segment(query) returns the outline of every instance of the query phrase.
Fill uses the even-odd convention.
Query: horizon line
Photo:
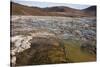
[[[95,6],[93,5],[87,5],[73,4],[61,3],[57,3],[45,2],[31,1],[26,1],[28,2],[24,1],[11,0],[11,2],[12,2],[26,6],[33,7],[45,8],[50,7],[55,7],[60,6],[67,7],[75,9],[79,9],[80,10],[85,9],[91,6]]]

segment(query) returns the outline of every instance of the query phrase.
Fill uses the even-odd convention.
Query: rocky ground
[[[96,18],[94,17],[83,17],[79,18],[71,17],[63,17],[41,16],[12,16],[11,19],[11,63],[14,67],[16,65],[18,66],[23,65],[42,64],[46,64],[63,63],[79,62],[90,61],[95,61],[96,59]]]

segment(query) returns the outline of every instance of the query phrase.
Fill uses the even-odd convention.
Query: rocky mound
[[[54,34],[45,32],[44,33],[36,32],[37,33],[32,33],[29,35],[17,35],[13,37],[12,36],[11,43],[12,43],[11,46],[12,46],[11,49],[11,53],[12,59],[11,63],[14,67],[15,65],[18,66],[26,65],[39,64],[46,64],[57,63],[68,62],[69,60],[67,59],[65,54],[64,51],[63,47],[60,45],[60,41],[59,40]]]

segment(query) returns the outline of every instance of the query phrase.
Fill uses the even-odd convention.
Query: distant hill
[[[29,7],[31,6],[22,5],[17,3],[11,2],[11,15],[28,15],[41,16],[65,16],[76,17],[89,16],[96,16],[94,14],[88,13],[86,12],[89,12],[90,8],[89,8],[82,10],[74,9],[69,7],[61,6],[57,6],[44,8],[34,7],[36,6]],[[90,12],[91,12],[91,11],[90,10]]]
[[[11,2],[11,14],[14,15],[46,15],[45,11],[44,13],[42,9],[41,11],[41,8],[35,7],[31,7],[23,5],[17,3]]]
[[[96,16],[96,10],[97,10],[96,6],[93,6],[89,7],[83,10],[86,12],[92,15]]]
[[[96,6],[91,6],[85,9],[83,10],[90,11],[96,11]]]

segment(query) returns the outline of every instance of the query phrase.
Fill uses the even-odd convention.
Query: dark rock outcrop
[[[96,45],[93,45],[93,43],[86,42],[80,45],[82,46],[80,47],[82,51],[87,52],[91,54],[96,54]]]

